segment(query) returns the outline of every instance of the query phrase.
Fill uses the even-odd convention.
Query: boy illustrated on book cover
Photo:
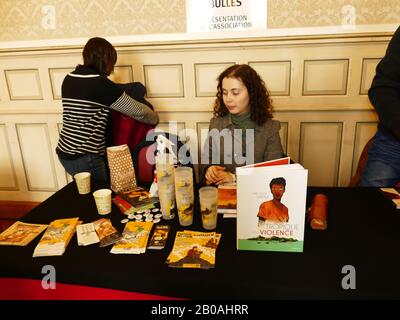
[[[299,163],[273,166],[259,166],[237,169],[238,181],[237,247],[240,250],[249,250],[295,252],[303,252],[306,190],[307,186],[307,171]]]

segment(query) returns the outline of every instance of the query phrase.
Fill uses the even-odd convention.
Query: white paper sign
[[[267,9],[266,0],[186,0],[187,32],[193,33],[196,32],[221,32],[240,31],[266,29],[266,23]]]

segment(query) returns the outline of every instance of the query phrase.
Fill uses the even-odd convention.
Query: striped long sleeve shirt
[[[158,121],[157,113],[146,105],[139,102],[130,97],[120,88],[114,83],[106,77],[96,74],[95,71],[85,66],[79,65],[74,71],[66,76],[62,85],[63,125],[57,147],[56,152],[60,157],[73,159],[88,153],[101,154],[105,154],[105,132],[111,108],[139,121],[150,124],[156,124]]]

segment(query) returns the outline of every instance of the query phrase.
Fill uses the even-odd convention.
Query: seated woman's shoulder
[[[222,117],[218,116],[217,117],[213,116],[210,120],[210,127],[213,128],[221,129],[226,126],[229,122],[229,115],[226,115]]]
[[[278,120],[272,119],[268,119],[264,124],[264,128],[270,130],[275,131],[279,131],[281,127],[280,121]]]

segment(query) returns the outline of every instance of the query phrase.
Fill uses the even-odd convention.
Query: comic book
[[[128,222],[125,226],[124,230],[122,234],[122,238],[114,245],[110,252],[114,254],[138,254],[145,253],[148,240],[153,224],[153,222],[139,222]]]
[[[237,188],[236,183],[225,183],[227,184],[222,184],[218,186],[218,213],[220,213],[224,214],[224,218],[227,217],[236,217],[237,209]]]
[[[75,217],[77,218],[58,219],[51,222],[42,237],[35,249],[32,257],[49,256],[59,256],[63,254],[75,231],[78,223],[79,218]]]
[[[302,252],[303,248],[306,204],[307,181],[308,171],[299,164],[290,164],[287,158],[236,168],[237,182],[237,250],[277,251],[288,252]]]
[[[100,241],[100,247],[102,247],[110,245],[115,243],[121,239],[121,235],[113,226],[110,219],[102,218],[93,222],[95,229]]]
[[[116,205],[124,215],[128,215],[135,212],[135,208],[128,202],[118,195],[116,195],[113,199],[112,197],[112,202]]]
[[[129,191],[125,192],[119,192],[117,195],[130,204],[133,208],[131,211],[135,212],[135,211],[154,208],[154,205],[159,202],[159,198],[157,197],[150,197],[150,192],[145,189],[141,187],[135,187],[135,188]]]
[[[31,241],[47,228],[47,225],[41,224],[33,224],[17,221],[5,230],[0,234],[0,245],[7,245],[24,246],[28,245]]]
[[[214,232],[204,232],[188,231],[177,231],[173,248],[166,261],[169,267],[184,268],[196,268],[209,269],[215,267],[215,258],[216,250],[220,237]]]

